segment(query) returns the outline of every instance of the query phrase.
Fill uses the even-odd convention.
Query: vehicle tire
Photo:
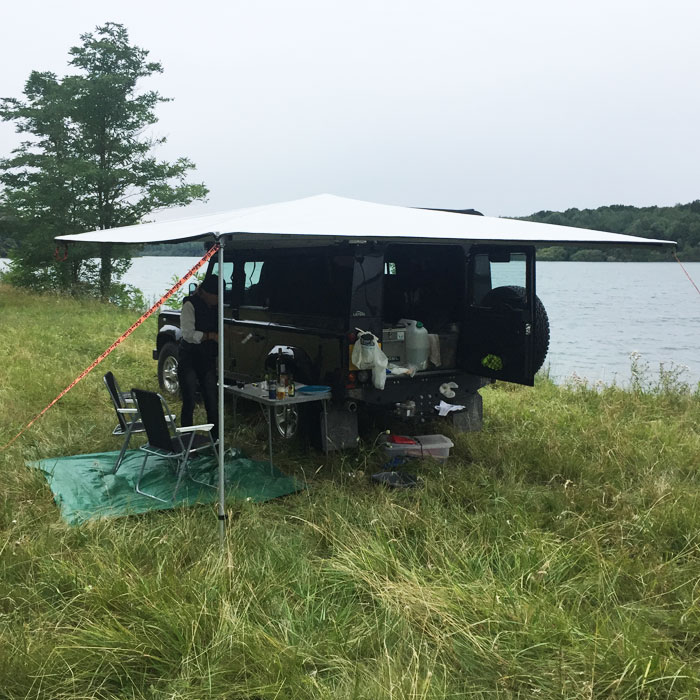
[[[160,388],[165,395],[173,397],[179,395],[178,364],[178,344],[174,342],[168,342],[163,345],[158,357],[158,379]]]
[[[273,439],[281,444],[294,445],[292,444],[305,445],[320,442],[320,408],[314,404],[299,404],[288,406],[274,406],[272,414],[272,429]]]
[[[536,294],[534,300],[534,307],[533,370],[535,374],[542,367],[548,351],[550,338],[550,329],[548,317],[544,305]],[[486,294],[481,305],[495,308],[512,306],[522,307],[526,298],[526,289],[520,286],[507,286],[497,287]]]
[[[275,406],[273,410],[273,431],[278,439],[291,440],[295,438],[299,432],[301,415],[298,406],[293,405],[289,406]]]

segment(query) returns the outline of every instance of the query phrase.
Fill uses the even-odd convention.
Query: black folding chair
[[[167,420],[167,416],[171,415],[165,400],[159,393],[132,388],[132,394],[149,441],[139,448],[146,453],[136,485],[136,492],[163,502],[168,502],[167,500],[141,490],[140,485],[149,456],[154,455],[176,461],[177,480],[171,501],[175,500],[184,474],[196,483],[216,489],[216,486],[194,478],[189,472],[188,465],[190,457],[210,448],[218,458],[216,444],[211,433],[214,424],[204,424],[177,428],[173,420]]]
[[[112,432],[113,436],[124,436],[124,441],[112,474],[117,472],[121,464],[133,433],[144,433],[144,428],[139,418],[137,409],[130,393],[122,392],[111,370],[104,375],[103,380],[108,390],[119,422]]]
[[[111,474],[116,474],[123,460],[129,445],[132,434],[146,432],[140,418],[131,392],[122,392],[111,370],[104,375],[103,380],[107,388],[115,410],[118,422],[112,434],[119,437],[123,436],[124,440],[115,466]],[[167,420],[174,422],[177,417],[172,414]]]

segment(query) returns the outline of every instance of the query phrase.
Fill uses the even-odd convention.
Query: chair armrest
[[[187,433],[195,431],[199,431],[206,432],[211,431],[215,424],[202,424],[200,425],[188,426],[175,428],[177,433]]]
[[[116,410],[121,414],[128,414],[132,415],[138,413],[138,408],[120,408]],[[173,422],[176,420],[176,415],[174,414],[165,415],[166,421]]]

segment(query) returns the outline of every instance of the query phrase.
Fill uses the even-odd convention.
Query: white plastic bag
[[[450,404],[441,400],[439,405],[436,405],[434,409],[438,411],[439,416],[445,416],[454,411],[460,411],[466,408],[462,405]]]
[[[359,334],[353,348],[352,355],[352,362],[359,370],[371,370],[374,387],[383,391],[386,381],[386,370],[388,363],[387,357],[379,346],[377,337],[370,332],[366,332],[356,328]]]

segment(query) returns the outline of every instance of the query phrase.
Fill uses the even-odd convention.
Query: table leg
[[[327,409],[327,400],[324,399],[322,402],[323,411],[324,427],[325,434],[324,447],[324,453],[327,458],[329,451],[329,437],[328,432]]]
[[[273,462],[273,454],[272,431],[272,425],[274,417],[273,414],[273,407],[269,405],[268,420],[268,432],[269,450],[270,460],[271,472],[272,474],[274,469]]]

